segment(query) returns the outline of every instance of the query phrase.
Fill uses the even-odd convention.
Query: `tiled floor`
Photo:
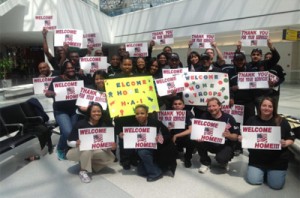
[[[167,197],[185,197],[190,198],[205,197],[255,197],[257,198],[280,197],[294,198],[299,197],[300,191],[300,163],[292,160],[289,167],[285,188],[279,191],[272,190],[265,185],[259,186],[251,186],[244,181],[244,176],[248,162],[247,152],[233,159],[230,164],[230,169],[228,173],[218,167],[214,160],[211,171],[205,174],[200,174],[196,171],[200,167],[198,154],[193,156],[193,166],[188,169],[184,168],[181,160],[178,160],[178,166],[175,177],[164,176],[161,180],[153,183],[148,183],[145,178],[137,176],[135,170],[124,171],[118,163],[114,163],[110,167],[105,169],[99,174],[93,176],[93,181],[89,184],[85,184],[81,183],[77,174],[79,168],[77,164],[69,161],[58,161],[55,154],[49,155],[44,151],[39,151],[39,146],[37,140],[35,139],[0,156],[0,197],[6,198],[7,197],[20,197],[24,198],[39,197],[51,198],[56,197],[107,197],[112,198],[117,197],[158,198]],[[279,112],[300,117],[300,89],[296,88],[300,85],[284,85],[282,89],[279,108]],[[38,153],[43,154],[40,160],[27,163],[22,160],[30,153]],[[13,101],[0,101],[0,106],[25,100],[27,96]],[[51,101],[43,99],[46,107],[51,109]],[[53,135],[54,142],[58,141],[58,135]]]

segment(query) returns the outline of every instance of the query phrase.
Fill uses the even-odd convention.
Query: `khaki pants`
[[[73,148],[68,151],[66,156],[68,160],[75,161],[79,161],[80,163],[81,169],[90,172],[95,171],[93,172],[97,172],[99,171],[106,166],[114,161],[115,157],[113,153],[112,153],[110,149],[106,150],[100,150],[102,149],[97,150],[81,151],[77,148]]]

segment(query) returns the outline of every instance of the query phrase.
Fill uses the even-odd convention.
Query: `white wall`
[[[299,0],[279,0],[275,1],[271,0],[215,0],[211,1],[203,0],[185,0],[148,9],[114,17],[112,23],[113,43],[119,43],[139,41],[146,41],[150,40],[150,32],[166,29],[174,29],[175,37],[182,37],[191,35],[193,33],[222,33],[226,32],[239,31],[243,29],[251,29],[279,27],[286,27],[295,24],[300,24],[299,10],[300,6]]]

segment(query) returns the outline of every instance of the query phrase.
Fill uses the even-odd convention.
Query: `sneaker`
[[[229,167],[228,163],[224,164],[220,164],[220,167],[224,168],[226,171],[229,171]]]
[[[90,183],[91,181],[91,177],[89,176],[87,171],[84,170],[79,172],[79,176],[82,182],[85,183]]]
[[[203,174],[207,172],[209,170],[209,166],[201,165],[201,166],[198,170],[198,172]]]
[[[66,160],[65,152],[62,150],[58,150],[57,148],[57,152],[56,150],[57,154],[58,160],[63,161],[61,160]]]
[[[192,165],[190,160],[186,160],[184,161],[184,165],[186,168],[190,168]]]

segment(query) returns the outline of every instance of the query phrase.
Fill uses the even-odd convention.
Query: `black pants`
[[[176,147],[172,141],[167,141],[169,142],[164,142],[164,144],[163,145],[159,144],[158,145],[157,151],[154,159],[163,172],[166,171],[170,170],[174,175],[177,166],[176,157],[178,154],[177,149]]]
[[[233,158],[234,154],[232,146],[224,144],[217,144],[209,142],[197,142],[196,145],[200,159],[201,164],[208,166],[211,164],[211,160],[209,156],[208,157],[208,152],[215,153],[216,155],[215,159],[216,159],[217,162],[221,164],[225,164],[227,163]]]
[[[194,143],[190,138],[190,136],[185,136],[183,137],[177,138],[176,141],[176,147],[179,148],[186,148],[186,151],[184,156],[185,158],[185,160],[190,160],[192,159],[192,155],[195,147]]]
[[[137,154],[135,150],[136,149],[124,149],[123,139],[119,138],[119,142],[120,156],[120,163],[122,166],[135,165],[136,167],[137,163],[137,158],[138,160]]]

